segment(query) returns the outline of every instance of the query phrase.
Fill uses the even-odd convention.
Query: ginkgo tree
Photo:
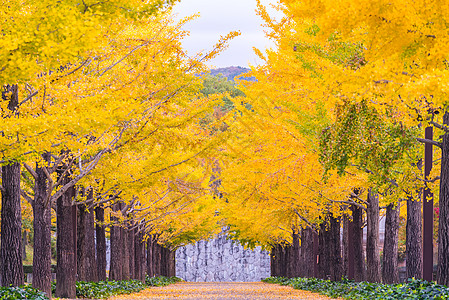
[[[33,198],[24,191],[21,193],[35,205],[39,202],[48,213],[36,211],[35,224],[39,224],[39,218],[48,226],[50,204],[65,196],[65,206],[71,206],[72,200],[68,193],[84,177],[91,172],[105,154],[119,150],[130,144],[146,141],[165,126],[176,127],[184,121],[169,120],[162,124],[152,121],[174,112],[174,106],[182,107],[197,84],[193,74],[204,70],[201,61],[215,56],[235,33],[221,39],[214,49],[203,57],[188,59],[180,46],[179,40],[185,33],[180,30],[183,23],[173,26],[168,15],[152,16],[158,8],[164,7],[172,2],[159,1],[144,3],[134,1],[118,6],[112,1],[101,3],[85,1],[81,4],[70,1],[53,5],[37,4],[27,7],[9,6],[18,10],[16,14],[42,13],[49,9],[64,16],[65,8],[88,27],[72,28],[89,34],[81,35],[85,40],[75,39],[79,48],[70,47],[70,40],[57,35],[58,29],[53,35],[42,29],[54,27],[50,24],[40,27],[47,38],[49,49],[42,48],[43,53],[10,47],[18,55],[17,61],[6,55],[3,63],[13,69],[8,77],[2,78],[2,82],[27,82],[21,86],[21,98],[17,112],[13,115],[4,110],[6,119],[1,143],[3,163],[15,160],[25,162],[27,171],[37,180]],[[49,276],[35,276],[37,281],[43,278],[43,283],[34,284],[49,293]],[[15,73],[17,68],[10,66],[18,61],[27,61],[22,67],[24,73],[20,76]],[[21,27],[16,24],[8,32],[12,38]],[[65,295],[68,291],[61,280],[58,294]],[[77,51],[65,53],[62,48],[54,49],[52,43]],[[58,27],[75,36],[61,20]],[[36,171],[31,166],[30,160],[38,160]],[[17,18],[17,22],[27,23],[26,19]],[[8,182],[7,177],[3,175],[3,183]],[[158,147],[150,142],[147,147]],[[36,43],[23,45],[33,47]],[[10,93],[5,93],[5,97],[11,97]],[[43,235],[49,236],[48,229]],[[163,145],[166,151],[168,145]],[[47,256],[47,251],[41,255]],[[162,136],[155,134],[155,138]]]
[[[363,46],[364,66],[355,72],[344,74],[336,74],[340,83],[338,92],[357,101],[370,98],[370,105],[382,114],[392,114],[395,119],[406,127],[431,125],[441,130],[443,135],[442,142],[420,139],[420,141],[440,147],[442,151],[441,172],[439,196],[440,212],[447,210],[446,172],[445,149],[446,133],[444,127],[447,107],[445,81],[447,70],[445,47],[447,27],[445,11],[448,7],[437,1],[420,1],[411,3],[406,1],[385,1],[375,2],[369,1],[336,3],[329,1],[320,1],[313,4],[306,1],[285,1],[295,18],[311,20],[320,30],[316,37],[323,41],[336,33],[344,42],[360,42]],[[438,281],[443,284],[448,284],[448,272],[446,230],[445,218],[440,218],[439,231],[440,229]]]
[[[370,272],[368,276],[370,280],[380,281],[380,266],[377,246],[379,205],[376,199],[380,196],[381,203],[386,205],[393,204],[423,186],[422,175],[417,163],[421,157],[415,138],[419,128],[415,118],[421,123],[423,118],[416,118],[417,105],[427,102],[433,97],[413,98],[417,102],[412,105],[404,101],[402,82],[398,85],[390,77],[410,78],[410,74],[405,74],[404,66],[413,68],[407,50],[402,60],[392,59],[396,64],[390,69],[386,69],[385,62],[390,50],[376,54],[381,62],[375,61],[367,50],[368,46],[362,13],[360,27],[349,30],[335,30],[332,10],[335,3],[327,2],[321,6],[301,1],[281,1],[280,9],[288,16],[280,22],[273,21],[260,5],[260,13],[270,30],[269,35],[276,43],[277,49],[259,54],[266,64],[255,68],[252,73],[258,80],[244,91],[248,98],[241,102],[248,103],[250,108],[240,108],[239,126],[249,128],[246,133],[236,138],[235,144],[230,144],[229,149],[240,154],[240,167],[232,168],[224,182],[229,180],[227,188],[235,184],[234,192],[247,190],[245,200],[258,197],[261,201],[249,206],[257,213],[256,205],[276,203],[275,199],[291,196],[292,192],[286,194],[280,187],[291,184],[286,180],[279,182],[279,174],[289,168],[278,166],[280,160],[286,161],[290,152],[285,149],[284,143],[304,143],[295,149],[297,153],[311,153],[306,159],[307,164],[318,166],[301,176],[287,176],[288,180],[297,180],[299,185],[309,190],[309,195],[305,194],[298,197],[296,205],[307,207],[309,201],[321,203],[313,212],[322,215],[330,206],[335,214],[352,205],[366,209],[368,216],[368,227],[372,226],[372,244],[369,240],[370,254],[368,258]],[[234,178],[237,170],[244,170],[244,178],[232,180],[230,173]],[[294,201],[284,201],[282,208],[293,206]],[[389,24],[382,18],[372,17],[381,24]],[[291,136],[280,141],[284,130]],[[373,11],[366,2],[363,11]],[[263,184],[270,188],[261,195]],[[341,16],[342,26],[350,24]],[[380,42],[381,35],[375,34],[376,42]],[[276,184],[268,185],[273,180],[268,178],[276,178]],[[354,196],[354,190],[365,192]],[[241,147],[252,154],[246,156]],[[237,197],[237,193],[230,193],[229,197]],[[236,129],[236,137],[243,132]],[[346,10],[343,15],[353,16]],[[322,23],[316,20],[322,15]],[[252,141],[245,144],[245,138]],[[397,73],[390,73],[393,68]],[[293,191],[302,190],[297,187]],[[420,139],[425,142],[437,143]],[[262,152],[271,147],[270,151]]]

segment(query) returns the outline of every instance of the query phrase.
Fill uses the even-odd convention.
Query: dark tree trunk
[[[123,261],[122,268],[122,280],[129,280],[130,278],[130,268],[129,270],[130,265],[129,244],[129,233],[127,228],[122,227],[121,229],[122,243],[123,244],[122,251],[122,257]]]
[[[329,248],[330,250],[329,255],[330,269],[331,280],[336,281],[340,281],[342,277],[342,264],[341,249],[340,230],[341,226],[340,225],[340,219],[330,216],[329,240]]]
[[[72,199],[74,195],[74,188],[70,188],[64,195],[57,200],[57,259],[56,282],[56,289],[55,296],[62,298],[76,298],[76,291],[75,287],[76,279],[76,260],[74,232],[73,212]],[[64,178],[63,183],[64,184],[68,183],[69,178]]]
[[[23,260],[27,260],[27,256],[26,247],[28,243],[27,244],[28,234],[26,230],[25,229],[22,233],[22,254]]]
[[[135,240],[135,247],[134,245],[135,252],[134,256],[135,260],[135,271],[136,279],[139,280],[143,281],[145,280],[145,276],[144,274],[145,270],[144,265],[145,267],[145,248],[143,238],[143,234],[140,232],[136,235]]]
[[[440,284],[449,286],[449,133],[444,133],[441,148],[442,155],[441,162],[440,184],[439,207],[439,222],[438,235],[439,239],[438,246],[438,258],[437,281]],[[445,112],[443,119],[444,125],[449,125],[449,112]]]
[[[37,177],[35,181],[35,195],[33,203],[33,226],[34,230],[33,259],[33,267],[32,286],[37,289],[43,291],[49,297],[51,297],[51,209],[48,197],[48,190],[47,177],[42,167],[36,164],[36,171]],[[43,158],[46,163],[49,159],[49,154],[44,154]]]
[[[382,273],[383,283],[389,284],[399,283],[398,261],[398,242],[399,222],[400,208],[399,204],[392,203],[388,205],[386,210],[385,231],[384,245],[383,252],[383,256]]]
[[[18,286],[24,284],[24,279],[22,255],[22,226],[20,192],[20,163],[13,163],[2,167],[2,196],[1,219],[1,235],[0,258],[1,282],[2,286]]]
[[[78,281],[98,282],[97,266],[95,252],[95,233],[94,228],[95,224],[94,219],[94,214],[93,210],[89,210],[83,205],[78,206],[79,215],[77,231],[78,233],[77,245],[78,259],[77,267],[78,271]],[[89,193],[90,200],[93,196],[92,189]]]
[[[135,241],[136,229],[129,229],[128,234],[128,244],[129,262],[129,266],[130,278],[135,279],[136,279],[135,268]]]
[[[363,250],[363,230],[362,226],[363,222],[363,213],[362,209],[354,205],[351,207],[353,219],[353,236],[352,236],[354,255],[354,280],[358,282],[364,281],[366,277],[365,262]]]
[[[104,209],[101,205],[95,208],[96,222],[97,220],[96,229],[96,250],[97,272],[98,278],[101,282],[107,279],[106,274],[106,267],[107,263],[106,254],[106,245],[105,230],[105,226],[103,225],[104,221]]]
[[[343,220],[342,224],[343,228],[342,247],[342,272],[343,276],[349,278],[349,225],[350,221],[348,216],[346,215],[347,214],[343,215]]]
[[[411,278],[422,279],[422,225],[421,201],[417,200],[415,201],[411,196],[407,201],[407,213],[406,236],[406,272],[407,278]]]
[[[377,194],[375,194],[370,190],[368,194],[367,219],[367,235],[366,252],[367,274],[366,280],[369,282],[381,282],[381,268],[380,264],[379,243],[379,199]]]
[[[77,208],[77,265],[76,263],[77,271],[77,281],[88,281],[86,273],[87,269],[85,265],[85,255],[86,245],[85,238],[86,240],[85,221],[85,215],[86,213],[84,205],[78,205]]]
[[[319,273],[319,277],[323,279],[329,279],[335,281],[341,280],[341,272],[342,268],[341,263],[341,255],[340,232],[340,223],[339,219],[335,218],[331,215],[326,217],[326,222],[323,222],[320,227],[319,238],[319,258],[318,263]]]
[[[153,247],[152,251],[153,257],[154,269],[153,274],[154,272],[154,276],[161,276],[161,258],[162,260],[161,253],[161,248],[156,239],[155,239],[153,243]]]
[[[314,255],[314,233],[312,228],[308,227],[302,230],[301,247],[301,252],[303,269],[302,276],[308,278],[314,277],[314,266],[316,262],[316,258]]]
[[[175,251],[170,249],[167,249],[168,253],[168,258],[167,267],[168,271],[167,275],[168,277],[172,277],[176,276],[176,270]]]
[[[278,244],[273,247],[271,253],[270,257],[271,259],[271,276],[274,276],[287,277],[287,272],[285,254],[285,248],[282,246]]]
[[[148,238],[147,245],[147,253],[146,268],[146,272],[149,277],[154,277],[154,272],[153,253],[153,236],[151,236]]]
[[[275,277],[277,277],[279,273],[277,270],[277,245],[271,248],[270,255],[270,276]]]
[[[166,248],[162,246],[161,249],[161,275],[166,277],[167,275],[167,253]]]
[[[289,270],[288,276],[291,278],[298,277],[300,276],[300,245],[300,239],[298,233],[294,231],[292,235],[292,244],[290,247],[288,262]]]
[[[330,279],[330,263],[329,259],[330,255],[330,246],[328,242],[329,240],[329,231],[326,222],[320,223],[319,238],[318,268],[319,272],[319,278],[324,279]]]
[[[111,230],[110,238],[111,248],[110,265],[109,280],[122,280],[123,277],[122,274],[123,255],[122,257],[123,245],[121,235],[121,227],[117,225],[111,225]],[[113,205],[113,211],[116,212],[120,210],[120,205],[117,203]],[[114,224],[118,222],[117,218],[111,215],[111,220]]]

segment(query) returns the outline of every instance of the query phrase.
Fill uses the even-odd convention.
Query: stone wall
[[[207,241],[200,241],[195,244],[180,248],[176,252],[176,276],[188,281],[195,282],[248,282],[257,281],[270,276],[270,260],[269,253],[258,248],[254,250],[246,250],[237,242],[228,240],[224,234],[215,239]]]

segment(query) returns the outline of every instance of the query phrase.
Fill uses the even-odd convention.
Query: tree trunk
[[[78,281],[98,282],[98,278],[95,249],[94,213],[93,210],[88,211],[84,205],[78,206],[79,216],[77,231],[78,235],[77,245],[78,259],[77,267],[78,271]],[[93,196],[93,192],[91,189],[88,196],[91,200]]]
[[[367,219],[367,235],[366,252],[367,274],[366,280],[369,282],[381,282],[381,268],[380,264],[379,243],[379,199],[377,194],[375,194],[370,190],[368,194]]]
[[[135,247],[134,245],[135,253],[134,255],[135,259],[135,271],[136,279],[139,280],[144,281],[145,279],[145,273],[144,275],[145,270],[144,268],[145,262],[145,249],[143,239],[143,234],[140,232],[136,235],[135,240]]]
[[[128,244],[129,262],[129,266],[130,278],[135,279],[136,279],[135,268],[135,241],[136,229],[130,229],[128,232]],[[133,226],[132,223],[131,226]]]
[[[348,216],[346,215],[347,214],[343,215],[343,220],[342,224],[343,228],[342,249],[342,272],[343,276],[349,278],[349,247],[351,247],[354,245],[349,245],[349,225],[350,221]]]
[[[175,257],[176,251],[169,249],[168,250],[168,277],[172,277],[176,276],[176,264]]]
[[[75,286],[76,282],[76,260],[74,232],[73,212],[72,199],[74,196],[74,188],[70,188],[66,193],[57,200],[57,259],[56,282],[56,289],[55,296],[62,298],[76,298],[76,290]],[[63,184],[67,184],[70,179],[66,177],[63,181]]]
[[[167,275],[167,261],[168,261],[166,248],[163,246],[161,246],[161,275],[166,277]]]
[[[27,256],[26,247],[28,243],[27,244],[28,237],[28,233],[25,229],[22,233],[22,254],[23,260],[27,260]]]
[[[330,245],[328,244],[329,236],[328,224],[324,222],[320,224],[319,237],[318,236],[319,242],[319,251],[318,262],[319,278],[324,279],[330,279],[331,275],[330,274],[330,264],[329,260],[330,254]]]
[[[301,245],[301,252],[303,269],[302,276],[308,278],[314,277],[314,266],[316,262],[316,258],[314,255],[314,244],[313,246],[314,240],[313,236],[314,234],[313,229],[307,227],[302,230]]]
[[[295,277],[299,277],[300,275],[300,245],[300,239],[298,234],[295,230],[292,235],[292,242],[289,260],[288,263],[290,267],[289,268],[289,277],[293,278]]]
[[[86,248],[85,241],[86,237],[85,226],[85,215],[86,213],[84,205],[78,205],[77,208],[77,265],[76,263],[77,271],[77,281],[88,281],[86,274],[87,269],[85,265],[85,252]]]
[[[366,277],[365,262],[363,250],[363,230],[362,226],[363,222],[362,217],[363,217],[363,213],[362,209],[354,205],[351,206],[353,221],[353,236],[352,236],[354,255],[354,281],[359,282],[364,281]]]
[[[386,210],[385,233],[383,255],[382,273],[383,283],[389,284],[399,283],[398,261],[398,241],[399,225],[400,205],[392,203],[388,205]]]
[[[154,273],[153,271],[155,277],[161,276],[161,258],[162,260],[160,248],[161,250],[161,248],[156,239],[155,239],[153,243],[153,249],[152,249],[154,268]]]
[[[147,252],[146,269],[147,275],[150,277],[154,277],[154,272],[153,253],[153,236],[151,236],[148,238],[147,245]]]
[[[97,220],[96,229],[96,250],[97,272],[98,278],[101,282],[107,279],[106,274],[107,259],[106,258],[106,245],[105,230],[105,226],[103,225],[104,221],[104,209],[101,205],[95,208],[96,222]]]
[[[340,225],[340,219],[336,218],[331,215],[330,217],[329,240],[329,258],[331,280],[336,281],[340,281],[342,277],[342,264],[341,249],[340,230],[341,226]]]
[[[441,147],[442,154],[441,163],[440,184],[439,207],[438,250],[438,260],[437,281],[439,284],[449,286],[449,135],[446,131],[443,136],[443,139]],[[445,112],[443,119],[443,124],[448,127],[449,124],[449,112]]]
[[[279,273],[277,270],[277,245],[271,248],[270,255],[270,276],[273,277],[277,277]]]
[[[37,177],[35,181],[35,195],[33,203],[33,226],[34,230],[33,259],[33,268],[32,285],[33,287],[46,293],[47,297],[51,298],[51,209],[48,197],[48,190],[47,177],[42,167],[41,168],[37,162],[36,167],[36,171]],[[50,159],[49,154],[45,154],[42,156],[45,163]]]
[[[122,243],[123,244],[122,251],[122,260],[123,258],[122,267],[122,280],[129,280],[130,278],[130,268],[129,270],[130,264],[129,243],[129,233],[127,228],[122,227],[121,229]]]
[[[20,188],[20,163],[13,163],[2,167],[2,196],[1,219],[1,238],[0,255],[1,285],[6,287],[11,286],[19,286],[24,284],[24,279],[22,255],[22,224],[21,211]]]
[[[341,280],[341,272],[342,268],[341,263],[341,255],[340,232],[340,223],[339,219],[335,218],[331,215],[328,215],[325,222],[322,223],[320,227],[319,238],[319,258],[318,263],[319,273],[319,277],[323,279],[329,279],[335,281]]]
[[[417,200],[415,201],[411,196],[407,201],[407,213],[406,236],[406,272],[407,278],[411,278],[422,279],[422,224],[421,201]]]
[[[122,263],[123,265],[122,257],[123,259],[122,253],[123,243],[122,243],[120,226],[117,223],[116,225],[112,224],[110,229],[111,233],[110,236],[111,248],[110,265],[109,280],[122,280],[123,276],[122,275]],[[120,211],[120,205],[117,203],[112,206],[114,212]],[[114,224],[118,222],[117,218],[111,215],[111,220]]]

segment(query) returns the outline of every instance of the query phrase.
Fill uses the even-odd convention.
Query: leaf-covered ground
[[[296,290],[290,287],[257,282],[253,283],[221,283],[178,283],[167,287],[155,288],[150,288],[138,293],[124,296],[120,296],[109,298],[109,300],[117,300],[134,299],[138,300],[157,299],[182,299],[186,300],[209,299],[219,299],[223,300],[240,299],[302,299],[306,300],[313,299],[320,299],[324,300],[330,298],[309,292],[305,291]]]

